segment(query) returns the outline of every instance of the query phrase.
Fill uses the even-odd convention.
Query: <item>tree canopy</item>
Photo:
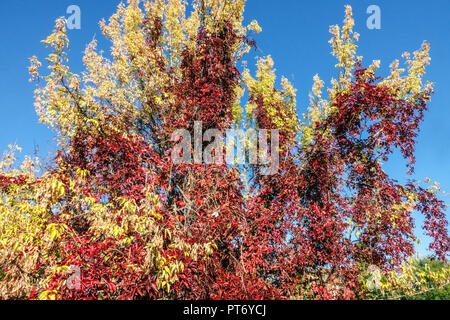
[[[243,25],[244,0],[194,0],[191,7],[182,0],[131,0],[121,5],[109,20],[100,22],[101,32],[111,43],[110,55],[98,50],[96,40],[87,45],[84,55],[84,70],[80,75],[70,72],[68,57],[69,42],[64,18],[58,19],[52,34],[42,42],[51,50],[45,61],[48,71],[41,73],[42,63],[35,57],[31,58],[30,73],[36,84],[35,105],[40,121],[57,132],[58,151],[53,162],[41,173],[39,159],[28,158],[20,165],[14,164],[18,146],[11,146],[0,163],[0,297],[6,299],[335,299],[368,298],[367,276],[375,267],[385,276],[396,274],[413,254],[415,241],[413,212],[424,214],[424,232],[433,238],[430,248],[437,259],[445,261],[450,249],[444,202],[438,199],[436,185],[425,186],[413,181],[401,185],[381,167],[397,149],[407,161],[410,174],[415,166],[414,148],[422,120],[433,91],[432,84],[422,80],[429,61],[430,44],[425,43],[413,54],[404,54],[404,66],[397,60],[392,63],[390,73],[383,77],[377,75],[379,60],[365,66],[356,51],[359,34],[355,33],[351,7],[346,6],[343,26],[330,26],[332,54],[337,58],[335,78],[324,93],[325,83],[315,75],[308,108],[301,118],[297,113],[296,90],[285,77],[278,83],[272,58],[268,56],[258,59],[255,75],[239,64],[256,43],[250,37],[261,30],[256,20],[247,26]],[[228,129],[263,130],[279,133],[279,148],[268,147],[267,152],[280,154],[277,173],[266,175],[263,164],[251,163],[235,166],[225,163],[174,163],[171,156],[174,150],[173,131],[182,128],[194,135],[196,121],[202,123],[202,135],[211,128],[224,134]],[[438,277],[440,283],[449,283],[447,264]]]

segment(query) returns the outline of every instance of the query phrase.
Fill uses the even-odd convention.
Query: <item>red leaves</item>
[[[158,293],[155,282],[147,277],[143,272],[131,268],[132,265],[142,265],[144,257],[143,242],[137,238],[134,246],[132,246],[127,255],[122,251],[123,249],[118,242],[113,239],[106,239],[103,241],[92,241],[88,235],[74,242],[67,238],[62,256],[66,256],[64,263],[67,265],[76,265],[80,267],[81,285],[78,290],[70,289],[64,285],[60,291],[60,299],[134,299],[141,297],[156,298]],[[59,273],[55,275],[51,284],[46,290],[52,290],[60,287],[62,282],[68,275]],[[110,267],[109,261],[114,261],[114,272]]]
[[[230,127],[232,119],[232,106],[235,97],[234,88],[240,75],[236,68],[231,49],[238,39],[230,25],[225,25],[222,31],[216,34],[209,34],[205,31],[200,31],[197,39],[198,45],[195,52],[184,51],[182,65],[184,79],[173,87],[173,91],[179,99],[177,103],[180,107],[174,110],[177,114],[173,114],[166,120],[176,128],[184,127],[188,129],[193,125],[193,121],[202,121],[204,129],[213,128],[221,130]]]
[[[424,229],[426,230],[428,236],[432,237],[433,240],[430,245],[429,248],[434,251],[439,259],[444,261],[446,260],[450,250],[450,239],[447,232],[448,222],[444,212],[445,208],[445,203],[442,201],[437,199],[435,195],[429,191],[422,188],[416,188],[413,186],[409,186],[418,193],[419,201],[419,205],[417,209],[423,214],[425,215]]]
[[[334,103],[338,110],[329,121],[335,135],[339,142],[339,146],[348,152],[351,148],[367,149],[373,152],[376,146],[381,147],[378,151],[380,156],[387,160],[387,156],[391,153],[393,148],[400,148],[403,156],[409,160],[410,172],[413,172],[414,156],[414,146],[420,122],[423,118],[423,114],[427,108],[426,103],[429,97],[418,99],[414,104],[402,99],[394,99],[389,93],[388,87],[374,83],[375,79],[363,80],[359,77],[365,69],[359,69],[355,71],[355,79],[349,92],[341,93],[336,96]],[[357,139],[361,134],[363,138]]]
[[[103,134],[99,132],[92,134],[88,134],[85,132],[80,132],[72,141],[73,152],[64,157],[65,162],[71,165],[73,169],[80,168],[84,170],[88,170],[90,175],[96,178],[96,185],[88,186],[86,192],[98,196],[109,194],[115,196],[138,199],[142,198],[142,191],[148,181],[151,169],[156,167],[160,160],[147,143],[141,138],[137,138],[132,136],[126,137],[120,133]]]
[[[12,177],[11,177],[0,175],[0,188],[5,188],[9,186],[10,185],[22,185],[26,184],[26,177],[20,175]]]

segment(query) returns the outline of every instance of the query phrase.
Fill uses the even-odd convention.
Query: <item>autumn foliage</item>
[[[104,56],[94,41],[87,46],[84,58],[85,70],[81,75],[71,73],[67,63],[68,40],[63,19],[57,20],[54,32],[43,42],[52,49],[47,61],[50,72],[43,77],[38,71],[41,64],[34,56],[31,60],[30,73],[37,84],[35,105],[40,121],[56,130],[59,152],[43,173],[37,159],[28,158],[21,166],[15,166],[15,145],[6,153],[0,165],[0,298],[7,299],[355,299],[367,297],[366,279],[371,266],[392,277],[414,253],[415,241],[413,211],[425,216],[425,233],[433,238],[430,248],[438,259],[445,261],[450,250],[444,203],[437,198],[436,186],[424,187],[413,181],[403,185],[393,179],[383,170],[382,163],[388,161],[394,150],[399,150],[413,172],[415,143],[432,91],[432,84],[421,82],[429,59],[429,44],[425,43],[413,55],[405,54],[406,68],[401,69],[397,60],[391,66],[391,73],[385,77],[375,76],[379,61],[365,67],[356,53],[358,34],[354,32],[351,8],[347,7],[343,28],[331,27],[331,47],[337,59],[338,78],[332,82],[326,97],[322,97],[324,82],[315,76],[308,112],[301,119],[297,116],[295,90],[285,77],[277,88],[273,60],[268,56],[258,60],[256,76],[238,63],[256,45],[251,39],[252,32],[261,31],[255,21],[245,28],[242,24],[245,0],[216,0],[194,1],[190,10],[182,0],[148,1],[122,4],[109,21],[100,23],[101,31],[112,43],[110,56]],[[230,165],[224,162],[219,164],[174,163],[171,158],[174,142],[170,139],[174,130],[181,128],[194,132],[194,121],[201,121],[203,132],[214,127],[222,132],[233,128],[278,129],[281,135],[279,151],[280,160],[277,174],[265,175],[261,164]],[[448,284],[449,278],[446,270],[443,276],[435,277]]]

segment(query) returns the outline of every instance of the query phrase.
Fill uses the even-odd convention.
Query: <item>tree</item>
[[[41,122],[50,126],[57,132],[59,149],[54,162],[44,173],[38,173],[36,160],[28,159],[18,168],[14,166],[15,145],[6,153],[0,166],[0,297],[5,298],[78,299],[282,299],[290,298],[345,299],[363,298],[366,292],[362,278],[369,265],[378,267],[385,273],[398,269],[413,252],[414,240],[412,211],[421,211],[425,216],[425,230],[434,240],[430,246],[438,259],[445,260],[449,249],[444,203],[438,199],[433,188],[424,188],[413,182],[401,186],[382,169],[381,161],[387,161],[394,148],[399,148],[413,171],[415,138],[432,92],[431,83],[423,84],[422,77],[429,62],[429,46],[426,42],[412,57],[406,53],[407,74],[396,60],[391,66],[391,74],[384,78],[375,76],[379,61],[365,68],[356,53],[358,34],[354,32],[351,9],[348,5],[343,27],[333,26],[331,43],[339,75],[328,90],[328,98],[322,97],[323,81],[315,75],[310,106],[302,121],[296,114],[296,91],[285,77],[277,89],[273,59],[269,56],[258,60],[256,77],[248,69],[238,70],[238,63],[255,44],[250,35],[261,30],[256,21],[245,28],[242,24],[245,0],[195,0],[191,11],[182,0],[130,1],[125,5],[121,4],[109,21],[100,22],[102,33],[112,42],[110,58],[97,49],[95,40],[87,46],[84,57],[85,71],[80,75],[72,73],[67,65],[68,40],[63,19],[57,19],[53,33],[43,42],[52,49],[47,59],[50,73],[42,78],[39,72],[40,63],[36,57],[31,58],[30,74],[37,83],[35,106]],[[280,155],[276,174],[267,175],[264,164],[251,162],[237,167],[220,160],[213,163],[174,163],[171,156],[177,150],[173,132],[182,128],[195,137],[196,123],[201,123],[201,136],[213,129],[222,134],[231,129],[266,130],[268,139],[278,133],[279,147],[267,146],[267,153]],[[242,102],[246,90],[249,101]]]

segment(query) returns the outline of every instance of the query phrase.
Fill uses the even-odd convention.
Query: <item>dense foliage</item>
[[[366,283],[366,296],[375,299],[391,299],[414,300],[446,300],[450,299],[450,284],[448,280],[450,276],[450,268],[448,263],[433,259],[428,258],[424,259],[411,258],[405,264],[398,273],[394,272],[383,274],[378,270],[374,269],[364,275]]]
[[[47,61],[49,73],[43,77],[38,70],[41,64],[35,56],[31,60],[30,73],[37,83],[35,106],[41,122],[56,130],[59,150],[54,162],[41,173],[38,159],[27,158],[20,167],[15,166],[16,145],[6,152],[0,165],[0,298],[53,299],[350,299],[373,297],[375,290],[393,288],[403,295],[398,275],[414,252],[413,211],[424,214],[426,234],[433,238],[430,248],[441,261],[446,261],[449,245],[444,203],[436,197],[437,186],[424,187],[412,181],[403,185],[388,176],[381,166],[397,148],[407,160],[410,173],[414,164],[414,148],[420,125],[432,93],[432,85],[421,81],[429,60],[429,44],[425,43],[413,55],[405,54],[406,69],[399,68],[399,61],[392,62],[390,74],[383,78],[375,76],[379,60],[366,67],[355,53],[358,34],[354,32],[351,8],[347,7],[343,27],[330,27],[332,52],[337,59],[338,78],[332,81],[326,98],[322,96],[324,83],[315,75],[308,112],[301,119],[297,116],[295,90],[285,77],[277,89],[273,59],[269,55],[258,60],[256,75],[238,65],[255,44],[250,34],[261,30],[256,22],[243,26],[244,0],[214,0],[194,1],[191,9],[181,0],[129,0],[109,20],[100,22],[101,31],[112,43],[110,57],[97,50],[96,40],[87,45],[84,58],[85,70],[81,75],[73,74],[67,65],[68,40],[64,19],[58,19],[53,33],[43,42],[51,48]],[[264,165],[251,163],[235,167],[223,161],[214,164],[174,163],[170,157],[175,146],[170,136],[177,129],[184,128],[193,134],[196,121],[201,121],[203,131],[214,128],[223,133],[230,128],[279,130],[279,151],[280,160],[277,174],[264,174]],[[435,281],[440,285],[449,283],[448,264],[438,271]],[[380,285],[367,287],[374,269],[380,273]],[[430,288],[426,281],[416,286],[415,291]]]

